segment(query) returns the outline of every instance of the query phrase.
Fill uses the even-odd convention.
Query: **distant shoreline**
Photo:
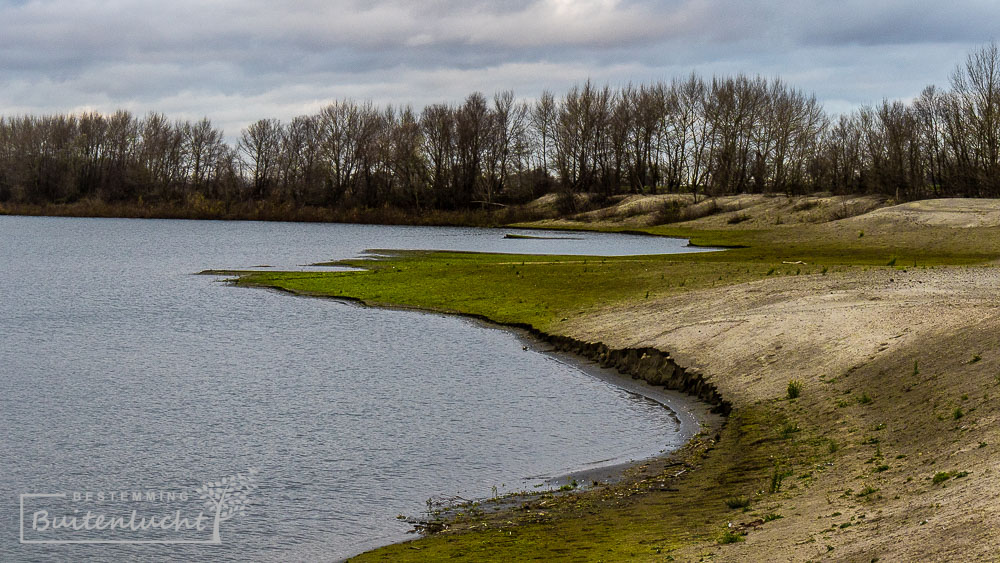
[[[166,219],[310,222],[426,226],[474,226],[481,227],[500,226],[510,223],[539,219],[552,216],[520,207],[492,210],[479,209],[456,211],[429,210],[425,211],[408,211],[393,207],[371,208],[337,208],[251,202],[236,204],[208,201],[196,206],[177,203],[163,203],[80,201],[74,203],[54,204],[0,203],[0,215],[68,217]]]

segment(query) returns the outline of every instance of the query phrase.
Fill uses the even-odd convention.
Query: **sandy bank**
[[[675,554],[683,559],[708,551],[729,560],[888,560],[992,560],[1000,543],[990,524],[1000,518],[1000,485],[994,477],[1000,458],[997,399],[1000,368],[1000,269],[985,268],[887,269],[777,278],[611,308],[573,321],[566,334],[579,339],[600,339],[614,347],[652,347],[670,351],[681,362],[701,370],[738,411],[743,406],[782,399],[790,379],[803,381],[803,396],[793,416],[841,447],[830,469],[798,489],[782,494],[778,505],[784,517],[752,531],[741,543],[692,547]],[[962,474],[962,478],[933,483],[937,473]],[[858,496],[867,487],[876,492]]]

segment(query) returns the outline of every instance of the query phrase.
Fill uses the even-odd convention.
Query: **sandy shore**
[[[744,542],[727,545],[703,545],[673,554],[682,559],[708,551],[727,560],[805,561],[828,557],[838,560],[993,560],[1000,542],[991,525],[1000,517],[1000,485],[993,476],[999,465],[1000,432],[997,427],[1000,384],[1000,270],[994,267],[901,270],[887,269],[770,279],[614,308],[575,321],[566,332],[577,339],[602,341],[613,347],[652,346],[671,353],[681,364],[699,367],[736,407],[783,397],[790,379],[804,382],[798,420],[841,444],[841,455],[822,476],[782,496],[778,504],[784,517],[748,534]],[[931,478],[940,472],[968,475],[936,484]],[[864,487],[878,489],[873,498],[857,496]],[[861,396],[871,397],[871,404],[858,404]]]

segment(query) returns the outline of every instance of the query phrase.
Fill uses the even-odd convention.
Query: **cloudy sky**
[[[1000,3],[993,0],[729,0],[364,0],[174,0],[167,2],[128,0],[0,0],[0,115],[128,109],[140,115],[153,110],[184,120],[207,116],[232,139],[245,124],[262,117],[289,118],[314,111],[333,99],[371,100],[380,104],[458,102],[471,92],[512,89],[518,97],[531,99],[547,88],[557,94],[589,78],[603,85],[666,80],[696,72],[702,75],[743,73],[779,76],[796,87],[816,95],[830,112],[846,111],[864,103],[915,96],[927,84],[947,86],[950,73],[970,50],[995,38],[1000,20]]]

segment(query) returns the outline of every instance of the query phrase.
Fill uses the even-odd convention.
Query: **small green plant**
[[[944,482],[951,478],[951,474],[948,472],[937,472],[932,478],[932,483],[936,485]]]
[[[828,450],[830,454],[837,452],[839,449],[839,444],[835,441],[831,439],[829,442],[828,446]]]
[[[772,267],[767,271],[766,276],[771,276],[777,270],[773,267]]]
[[[883,472],[888,470],[889,466],[886,464],[881,464],[883,465],[878,465],[875,469],[876,472]]]
[[[790,437],[791,435],[800,431],[800,429],[796,422],[792,421],[785,422],[780,431],[781,436],[786,439]]]
[[[912,375],[915,376],[919,375],[920,372],[919,369],[918,361],[916,359],[914,362],[913,371]]]
[[[978,362],[982,359],[980,355],[978,354],[974,354],[969,362],[971,364],[977,363]]]
[[[826,275],[828,271],[828,267],[827,266],[823,266],[821,273],[822,275]]]
[[[787,398],[790,400],[798,398],[800,395],[803,387],[803,383],[798,380],[792,380],[788,382],[787,391]]]
[[[772,475],[769,492],[773,494],[780,491],[782,481],[785,475],[784,473],[775,468]]]
[[[857,494],[858,497],[866,497],[872,495],[879,490],[868,484],[866,484]]]
[[[863,392],[861,396],[857,398],[857,402],[860,404],[868,404],[872,402],[874,400],[866,393],[868,392]]]
[[[886,265],[891,267],[896,265],[897,259],[894,255],[893,258],[892,256]]]
[[[739,509],[746,508],[750,505],[751,501],[750,497],[743,496],[738,497],[731,497],[726,499],[725,503],[729,509]]]
[[[569,484],[565,484],[560,487],[559,490],[562,491],[570,491],[574,490],[578,487],[578,483],[574,478]]]
[[[727,544],[736,543],[744,541],[744,539],[742,535],[733,532],[727,529],[721,536],[718,541],[718,543],[723,545]]]
[[[864,236],[864,231],[859,231],[858,238],[863,238]]]
[[[764,522],[769,522],[782,518],[784,517],[780,514],[774,513],[768,513],[763,517]]]
[[[960,407],[956,407],[953,412],[952,415],[954,420],[957,420],[961,419],[964,415],[964,413]]]

